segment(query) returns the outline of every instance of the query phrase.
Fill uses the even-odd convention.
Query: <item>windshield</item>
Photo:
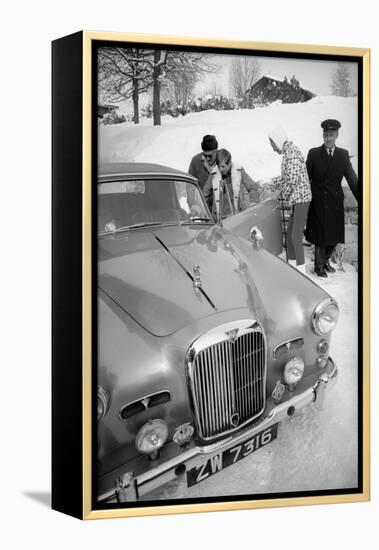
[[[152,225],[187,224],[213,223],[198,187],[190,182],[164,179],[158,180],[141,179],[107,182],[98,184],[98,234],[104,234]]]

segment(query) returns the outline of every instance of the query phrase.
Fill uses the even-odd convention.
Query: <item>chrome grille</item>
[[[260,329],[245,331],[233,341],[223,333],[224,339],[196,351],[193,360],[190,365],[190,374],[192,394],[198,431],[200,436],[205,439],[214,437],[237,429],[262,413],[265,405],[266,353],[264,335]]]

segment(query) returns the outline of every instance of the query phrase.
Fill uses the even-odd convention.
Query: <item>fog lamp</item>
[[[328,361],[328,356],[320,356],[322,357],[318,357],[316,363],[318,368],[323,368],[327,365]]]
[[[140,453],[149,455],[152,460],[156,459],[158,456],[159,450],[165,443],[168,437],[168,426],[162,419],[152,419],[142,426],[136,437],[136,448]]]
[[[325,340],[323,340],[318,343],[317,348],[320,354],[324,355],[328,353],[329,349],[329,343]]]
[[[190,423],[186,423],[182,425],[177,427],[173,436],[173,441],[179,445],[179,446],[184,447],[189,444],[190,441],[194,432],[194,428],[193,427]]]
[[[289,391],[293,391],[295,389],[296,385],[302,377],[304,373],[304,362],[302,358],[298,357],[294,357],[288,361],[285,366],[284,371],[284,379],[288,387]]]

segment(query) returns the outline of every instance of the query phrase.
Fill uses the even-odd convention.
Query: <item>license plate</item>
[[[199,466],[194,467],[187,471],[187,482],[188,488],[208,478],[229,466],[248,456],[262,447],[267,445],[277,438],[278,423],[274,425],[261,432],[244,442],[228,449],[213,456]]]

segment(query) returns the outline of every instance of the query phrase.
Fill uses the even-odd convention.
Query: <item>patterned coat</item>
[[[310,202],[312,197],[311,188],[304,157],[300,149],[292,141],[286,141],[283,147],[283,154],[281,168],[281,176],[272,179],[272,184],[269,186],[271,191],[281,189],[283,198],[291,205],[299,203]]]
[[[345,234],[344,213],[344,195],[341,183],[344,176],[345,177],[354,196],[357,200],[358,188],[358,180],[350,161],[348,150],[335,147],[333,156],[330,158],[324,145],[309,150],[307,161],[307,167],[312,189],[312,199],[309,209],[305,235],[308,241],[319,246],[333,246],[339,243],[344,243]]]
[[[217,217],[220,201],[220,186],[224,182],[223,210],[223,218],[232,214],[227,194],[229,196],[235,213],[245,209],[252,203],[259,202],[259,197],[261,190],[261,186],[251,178],[243,168],[233,162],[229,176],[223,178],[217,166],[212,172],[203,189],[203,194],[214,217]]]

